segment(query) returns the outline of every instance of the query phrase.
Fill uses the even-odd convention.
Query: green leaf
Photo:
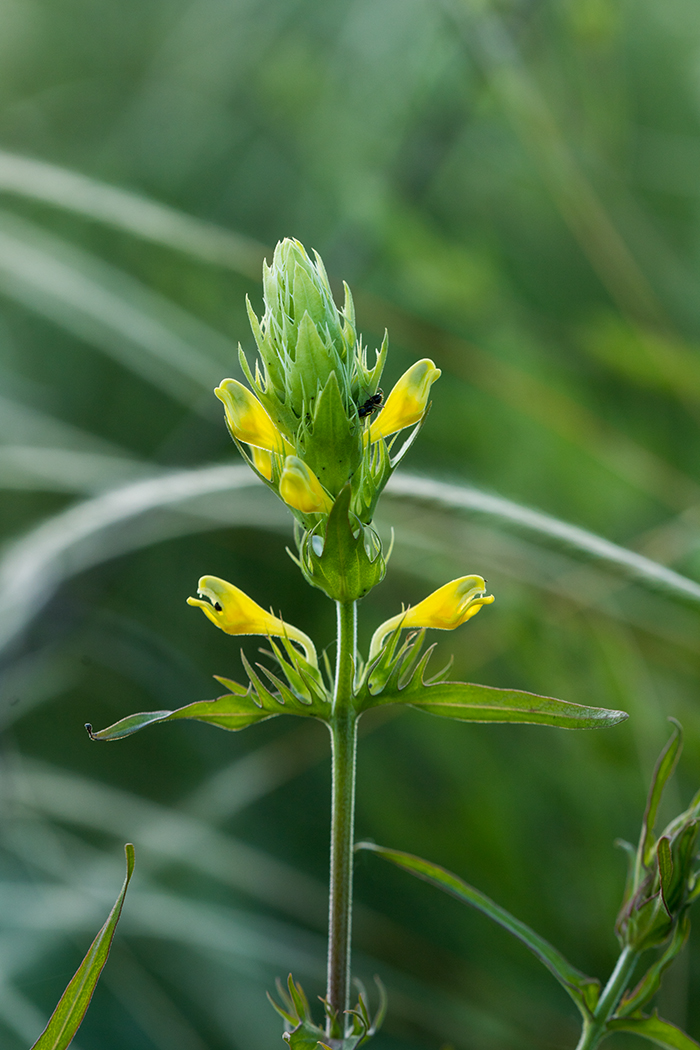
[[[570,729],[591,729],[615,725],[629,717],[625,712],[584,706],[519,690],[512,690],[458,682],[440,682],[433,684],[425,684],[420,673],[414,675],[409,683],[402,688],[391,681],[385,690],[377,697],[366,694],[361,709],[378,705],[402,703],[441,717],[474,722],[521,723],[540,724]],[[423,671],[426,664],[422,661],[417,670]]]
[[[238,731],[257,723],[281,714],[304,715],[325,718],[328,712],[328,705],[316,699],[310,702],[298,699],[287,689],[284,697],[275,695],[264,686],[260,679],[248,664],[248,672],[253,681],[253,688],[248,689],[226,679],[222,680],[228,687],[235,685],[240,692],[226,694],[214,700],[194,702],[179,709],[137,713],[126,717],[102,730],[94,731],[89,723],[85,725],[91,739],[99,741],[113,741],[123,739],[152,724],[183,719],[189,719],[207,723],[229,731]]]
[[[640,1015],[635,1017],[617,1018],[608,1022],[607,1029],[611,1033],[616,1031],[629,1032],[640,1036],[668,1050],[698,1050],[700,1044],[674,1025],[660,1018],[657,1013],[648,1017]]]
[[[668,718],[673,726],[672,735],[662,751],[657,762],[654,770],[642,824],[642,828],[638,850],[638,865],[648,866],[652,860],[654,852],[654,827],[661,798],[664,789],[677,764],[682,747],[682,727],[674,718]]]
[[[598,1000],[600,985],[598,981],[585,975],[571,965],[561,953],[542,937],[484,894],[442,867],[405,852],[383,847],[367,842],[360,842],[354,848],[369,850],[480,911],[521,941],[549,970],[570,995],[585,1018],[590,1016]]]
[[[648,1002],[659,990],[664,972],[684,947],[690,932],[690,916],[686,913],[675,927],[672,939],[666,949],[653,964],[632,991],[626,993],[616,1011],[616,1016],[620,1018],[633,1014]]]
[[[125,847],[127,870],[122,889],[104,925],[97,935],[89,950],[61,998],[44,1031],[33,1046],[31,1050],[66,1050],[81,1024],[108,956],[125,897],[134,869],[134,846],[128,843]]]

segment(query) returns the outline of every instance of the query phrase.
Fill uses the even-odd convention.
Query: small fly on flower
[[[370,396],[361,406],[358,406],[358,417],[363,418],[369,416],[378,411],[382,406],[384,399],[384,394],[380,387],[375,394]]]

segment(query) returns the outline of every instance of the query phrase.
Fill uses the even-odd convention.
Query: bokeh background
[[[352,284],[364,340],[373,348],[390,328],[386,389],[416,357],[431,356],[442,370],[429,420],[404,466],[405,487],[384,500],[378,527],[397,536],[389,577],[361,606],[363,641],[381,620],[454,575],[482,572],[498,601],[457,634],[440,636],[440,655],[454,654],[457,676],[630,711],[627,724],[599,732],[450,724],[412,711],[362,722],[357,835],[427,856],[459,873],[551,939],[584,971],[606,978],[617,956],[613,927],[626,867],[615,838],[636,839],[649,775],[673,714],[686,728],[686,748],[663,815],[667,818],[700,787],[698,598],[594,555],[595,540],[560,544],[551,518],[574,525],[700,579],[700,10],[693,0],[65,0],[0,0],[0,519],[5,545],[0,573],[2,800],[0,867],[0,1041],[6,1050],[24,1050],[36,1037],[121,885],[124,841],[137,844],[137,869],[110,961],[75,1047],[82,1050],[264,1050],[281,1045],[279,1024],[263,994],[292,969],[312,998],[323,991],[328,823],[328,746],[324,727],[281,718],[233,736],[193,722],[156,727],[120,744],[91,744],[82,726],[217,695],[211,674],[239,674],[239,647],[184,604],[204,572],[227,577],[332,648],[331,603],[306,587],[286,553],[291,518],[240,473],[212,385],[237,371],[236,342],[252,349],[244,296],[259,309],[261,260],[287,234],[321,251],[332,279]],[[367,854],[358,859],[356,970],[366,981],[379,972],[390,991],[390,1013],[376,1050],[540,1050],[575,1046],[578,1022],[564,993],[522,947],[483,918]],[[659,1011],[700,1038],[700,956],[696,935],[668,976]],[[419,477],[450,483],[452,502],[417,497]],[[519,506],[550,514],[543,528],[520,520]],[[479,491],[504,497],[500,512],[479,503]]]

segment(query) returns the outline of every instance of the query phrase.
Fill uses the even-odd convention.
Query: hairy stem
[[[576,1050],[595,1050],[605,1033],[606,1023],[613,1015],[628,984],[637,961],[638,955],[632,948],[626,946],[620,954],[615,967],[601,995],[591,1020],[585,1023]]]
[[[349,1006],[354,824],[355,766],[357,731],[357,717],[352,705],[355,655],[356,606],[354,602],[338,604],[337,662],[332,716],[330,726],[332,742],[332,800],[327,1001],[338,1016],[338,1024],[328,1021],[327,1030],[329,1037],[340,1038],[344,1033],[343,1013]]]

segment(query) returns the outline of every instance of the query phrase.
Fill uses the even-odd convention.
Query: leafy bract
[[[571,729],[590,729],[615,725],[629,717],[625,712],[585,706],[523,691],[491,687],[479,684],[444,681],[450,666],[426,681],[425,675],[434,645],[421,653],[425,630],[409,634],[401,644],[399,625],[382,647],[377,657],[363,670],[355,701],[357,711],[361,712],[375,706],[391,704],[406,704],[435,715],[462,721],[540,724]]]
[[[195,702],[172,711],[166,710],[139,713],[128,716],[102,730],[94,731],[89,723],[85,726],[92,740],[113,741],[123,739],[152,724],[187,719],[204,722],[229,731],[237,731],[281,714],[304,715],[325,718],[329,709],[327,704],[317,698],[307,701],[300,699],[278,681],[276,684],[284,689],[284,693],[273,693],[267,689],[256,674],[255,685],[247,688],[227,679],[219,678],[221,682],[230,688],[231,692],[213,700]]]
[[[444,868],[409,853],[380,846],[367,842],[360,842],[354,848],[369,850],[480,911],[521,941],[549,970],[569,994],[585,1018],[590,1018],[598,1000],[600,984],[596,979],[586,976],[568,962],[561,953],[542,937],[487,896]]]
[[[379,705],[394,704],[407,704],[432,714],[461,721],[540,724],[570,729],[588,729],[612,726],[628,718],[625,712],[585,706],[519,690],[505,689],[470,683],[437,681],[426,683],[423,677],[431,650],[426,651],[417,663],[416,647],[404,643],[380,692],[373,694],[371,690],[376,667],[369,667],[367,678],[358,694],[357,704],[360,711]]]
[[[627,1032],[638,1035],[667,1050],[698,1050],[700,1044],[670,1022],[664,1020],[655,1013],[651,1016],[636,1015],[631,1017],[617,1018],[609,1021],[606,1027],[608,1032]]]
[[[85,726],[92,740],[111,741],[122,739],[152,724],[183,719],[198,720],[229,731],[237,731],[280,714],[305,715],[325,720],[330,712],[330,703],[319,670],[303,657],[287,638],[283,638],[280,645],[268,638],[272,651],[263,651],[275,661],[286,682],[262,664],[255,665],[273,688],[269,689],[241,651],[241,658],[249,679],[249,685],[245,686],[225,677],[213,676],[230,691],[216,699],[191,703],[178,709],[143,712],[128,716],[103,730],[94,732],[90,723]]]
[[[127,870],[122,889],[106,921],[62,996],[44,1031],[33,1046],[31,1050],[66,1050],[81,1024],[108,956],[125,897],[134,869],[134,846],[128,843],[125,847]]]

